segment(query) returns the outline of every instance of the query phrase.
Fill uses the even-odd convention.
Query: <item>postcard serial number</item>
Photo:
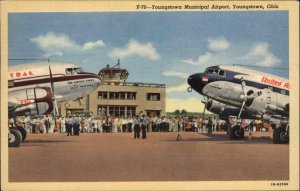
[[[288,186],[288,183],[287,182],[283,183],[284,182],[281,182],[277,183],[271,183],[271,186]]]

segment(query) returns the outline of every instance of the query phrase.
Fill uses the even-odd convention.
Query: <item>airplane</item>
[[[278,144],[289,143],[289,91],[290,85],[288,79],[244,67],[236,66],[228,66],[216,65],[218,66],[207,67],[203,73],[197,73],[189,76],[187,82],[189,85],[188,92],[194,90],[208,99],[203,100],[206,109],[218,115],[222,118],[228,118],[230,116],[237,116],[238,123],[229,128],[229,137],[232,139],[240,139],[244,138],[244,130],[241,125],[241,118],[252,119],[259,119],[271,122],[274,129],[273,134],[273,143]],[[280,121],[280,126],[276,128],[275,125],[275,121]]]
[[[80,67],[74,64],[59,62],[41,62],[37,63],[33,63],[8,66],[8,113],[9,119],[19,116],[23,116],[28,115],[32,116],[41,115],[46,115],[51,113],[58,114],[58,110],[57,103],[65,102],[66,103],[71,100],[78,100],[96,89],[100,85],[101,79],[95,74],[86,72]],[[18,147],[21,142],[25,140],[27,132],[22,127],[10,127],[8,138],[9,147]]]

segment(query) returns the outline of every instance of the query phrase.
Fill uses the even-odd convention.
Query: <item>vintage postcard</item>
[[[1,1],[1,10],[1,190],[217,190],[299,190],[299,2],[293,1],[87,1]]]

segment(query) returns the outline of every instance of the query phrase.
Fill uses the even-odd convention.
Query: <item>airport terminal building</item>
[[[110,116],[133,116],[137,114],[164,116],[165,112],[166,102],[165,98],[166,92],[165,84],[142,83],[138,82],[126,82],[127,78],[129,74],[126,69],[111,67],[108,66],[100,70],[98,74],[101,80],[101,83],[99,87],[88,95],[79,101],[69,101],[68,103],[59,105],[59,112],[62,116],[86,113],[97,116],[101,115]]]

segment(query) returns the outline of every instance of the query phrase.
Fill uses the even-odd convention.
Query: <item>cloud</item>
[[[44,35],[40,35],[36,37],[30,39],[30,42],[34,43],[37,47],[45,53],[43,56],[44,57],[59,56],[63,56],[64,54],[73,53],[78,53],[82,51],[82,50],[86,51],[92,49],[105,46],[104,42],[102,40],[98,40],[94,42],[90,41],[91,42],[87,42],[82,45],[78,44],[76,41],[71,39],[68,35],[64,34],[57,34],[53,32],[50,32]]]
[[[212,53],[208,52],[207,51],[204,55],[200,55],[196,61],[195,61],[191,59],[182,60],[182,62],[187,63],[185,64],[197,65],[201,65],[205,64],[210,61],[213,57]]]
[[[191,97],[183,99],[175,98],[167,98],[166,101],[166,111],[169,112],[173,112],[178,109],[180,110],[184,109],[189,112],[203,112],[204,108],[204,104],[201,102],[201,98],[195,97]],[[206,113],[210,113],[212,112],[206,111]]]
[[[127,47],[121,48],[115,48],[109,55],[109,57],[114,58],[125,58],[130,57],[135,55],[148,58],[148,59],[153,60],[158,60],[160,59],[160,55],[157,52],[153,45],[149,42],[145,44],[143,44],[133,39],[131,39],[126,46]]]
[[[187,73],[172,71],[164,71],[163,74],[165,76],[172,76],[186,79],[187,77],[188,79],[188,74]]]
[[[174,86],[167,87],[166,89],[166,93],[180,92],[184,92],[188,90],[186,89],[190,86],[186,83],[188,82],[184,82],[184,83]]]
[[[277,66],[281,63],[281,60],[276,57],[272,54],[273,55],[266,55],[264,59],[260,61],[259,60],[256,64],[260,66],[264,66],[268,67]]]
[[[42,57],[47,58],[53,56],[63,56],[63,52],[57,51],[59,52],[50,52],[43,55],[42,56]]]
[[[83,45],[83,50],[87,50],[92,49],[98,47],[104,47],[105,45],[105,43],[101,40],[97,40],[99,41],[92,42],[88,42]]]
[[[230,47],[230,43],[223,37],[221,38],[214,38],[216,39],[210,38],[208,40],[208,48],[211,50],[216,51],[220,51],[228,49]]]
[[[45,35],[41,35],[37,37],[33,38],[30,39],[30,41],[36,44],[40,50],[42,50],[49,53],[54,52],[62,52],[62,50],[75,50],[80,49],[80,45],[79,45],[74,41],[64,34],[56,34],[52,32],[50,32]]]
[[[246,55],[247,56],[240,57],[237,59],[246,59],[258,66],[270,67],[277,66],[282,62],[279,58],[276,57],[273,53],[269,51],[269,44],[264,42],[260,42],[255,44]]]

